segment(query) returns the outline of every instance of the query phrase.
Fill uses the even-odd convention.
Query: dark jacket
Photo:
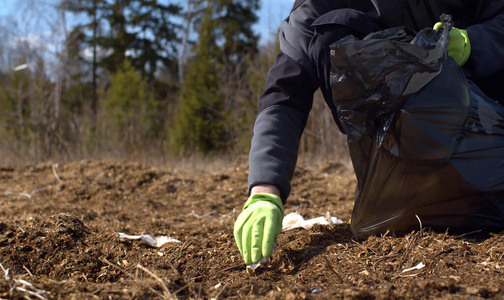
[[[284,203],[290,192],[290,185],[297,159],[300,138],[312,106],[314,92],[320,88],[337,124],[339,125],[329,83],[330,62],[329,57],[329,45],[347,35],[351,34],[360,38],[372,32],[392,27],[403,26],[416,31],[432,27],[443,13],[450,14],[453,18],[455,27],[467,30],[471,46],[471,54],[463,69],[468,79],[476,83],[487,95],[504,104],[504,0],[494,1],[475,1],[433,0],[427,1],[409,0],[375,0],[371,1],[357,0],[297,0],[289,16],[281,25],[280,38],[280,51],[268,75],[265,90],[259,100],[259,114],[256,120],[249,158],[249,188],[259,184],[271,184],[279,188]]]

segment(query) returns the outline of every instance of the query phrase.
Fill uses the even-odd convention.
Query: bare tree
[[[188,47],[189,41],[189,37],[191,33],[191,29],[194,19],[198,13],[198,0],[187,0],[187,6],[184,19],[183,26],[183,34],[179,49],[178,56],[178,73],[179,83],[181,87],[183,85],[184,73],[184,69],[187,59]]]

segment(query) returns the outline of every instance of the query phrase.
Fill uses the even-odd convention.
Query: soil
[[[293,183],[293,192],[286,207],[286,213],[297,211],[305,218],[324,216],[328,212],[346,222],[338,225],[317,225],[308,230],[299,228],[281,233],[277,239],[277,247],[268,264],[248,273],[233,239],[233,224],[246,198],[247,165],[241,165],[217,174],[191,174],[129,162],[82,161],[57,166],[51,163],[18,167],[0,167],[0,298],[21,299],[219,299],[227,298],[266,299],[461,299],[504,298],[504,234],[495,234],[484,240],[475,241],[423,229],[401,237],[381,236],[359,239],[352,235],[348,222],[351,216],[356,181],[353,173],[338,163],[328,164],[316,169],[297,169]],[[133,234],[165,235],[179,240],[154,249],[138,240],[120,239],[118,232]]]

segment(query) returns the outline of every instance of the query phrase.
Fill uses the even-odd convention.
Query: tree
[[[204,153],[224,148],[225,144],[225,132],[224,128],[225,116],[223,97],[218,82],[218,75],[217,63],[215,57],[218,56],[218,48],[215,41],[216,37],[215,30],[216,21],[212,19],[212,8],[207,8],[204,15],[205,17],[199,32],[199,41],[195,48],[195,58],[189,62],[184,83],[184,87],[181,105],[175,116],[175,127],[173,133],[175,141],[175,147],[179,153],[186,154],[199,151]]]
[[[146,80],[141,78],[140,74],[133,68],[130,62],[126,59],[116,73],[113,74],[110,83],[110,87],[102,103],[104,120],[106,132],[104,134],[108,136],[108,140],[115,142],[113,137],[118,137],[119,146],[124,146],[131,151],[137,151],[151,128],[152,117],[156,112],[156,101],[152,93],[149,91]]]
[[[81,33],[80,37],[83,38],[85,43],[87,43],[92,50],[91,63],[91,83],[92,87],[91,94],[91,109],[92,131],[94,132],[96,128],[96,119],[98,112],[98,85],[98,53],[100,38],[102,35],[102,25],[104,18],[104,12],[108,6],[107,0],[62,0],[61,8],[76,14],[85,13],[89,19],[89,22],[82,25],[78,25],[74,31],[76,30]]]
[[[136,68],[149,78],[153,78],[160,66],[168,69],[175,74],[176,68],[177,53],[176,49],[180,41],[178,34],[180,26],[174,23],[173,18],[181,15],[181,6],[174,4],[162,4],[157,1],[147,0],[135,0],[130,2],[130,11],[128,15],[128,23],[132,26],[132,31],[135,37],[130,44],[128,49],[132,54],[128,56]]]
[[[245,77],[246,73],[246,57],[256,53],[257,36],[252,33],[251,26],[257,19],[255,12],[258,8],[258,1],[252,1],[220,0],[218,1],[201,1],[197,6],[205,7],[202,19],[197,20],[198,32],[198,41],[194,48],[194,56],[188,64],[184,79],[180,108],[175,117],[175,127],[173,131],[175,146],[178,151],[184,153],[190,153],[194,151],[200,151],[204,153],[232,148],[236,142],[235,135],[235,127],[237,123],[233,110],[239,93],[248,94]]]
[[[257,55],[249,55],[246,60],[245,67],[245,74],[240,82],[244,87],[241,88],[242,92],[236,97],[233,106],[232,114],[234,127],[234,131],[236,136],[239,149],[247,152],[250,148],[250,142],[253,131],[253,124],[257,114],[257,100],[264,91],[266,80],[266,76],[279,50],[279,43],[277,39],[276,43],[273,42],[261,47]]]
[[[95,132],[97,116],[101,114],[97,91],[101,90],[105,92],[111,87],[110,76],[118,72],[124,60],[128,60],[145,80],[148,87],[158,101],[157,115],[150,116],[156,121],[149,134],[157,136],[164,136],[166,118],[165,114],[173,98],[168,95],[177,92],[178,86],[175,49],[178,42],[178,27],[175,17],[179,14],[181,9],[179,5],[153,0],[61,0],[63,8],[75,14],[80,14],[86,17],[83,23],[74,27],[67,42],[69,58],[73,67],[70,80],[74,80],[66,91],[73,108],[79,107],[78,101],[83,100],[84,113],[89,106],[91,114],[91,131],[88,146],[97,142],[97,136],[93,136]],[[85,65],[79,64],[78,58],[90,66],[86,69]],[[85,77],[86,72],[92,76]]]
[[[56,125],[58,114],[55,110],[59,108],[53,104],[57,93],[55,85],[46,74],[47,70],[44,61],[36,49],[31,49],[28,45],[21,43],[17,47],[20,54],[19,59],[22,68],[13,70],[3,76],[4,80],[0,92],[0,106],[2,123],[0,123],[0,133],[7,135],[7,139],[12,139],[10,147],[20,156],[26,160],[38,161],[48,159],[58,151],[61,144],[57,139],[58,129]],[[22,63],[29,60],[33,63]]]
[[[217,42],[222,45],[225,59],[237,64],[242,61],[243,57],[250,53],[257,53],[258,35],[253,32],[252,25],[258,21],[258,17],[256,13],[259,8],[259,0],[238,1],[236,0],[219,0],[217,7],[217,28],[221,35],[217,37]]]

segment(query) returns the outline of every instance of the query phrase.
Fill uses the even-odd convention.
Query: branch
[[[142,265],[138,264],[137,267],[138,268],[142,270],[148,274],[161,284],[162,288],[163,288],[165,293],[165,297],[168,299],[172,299],[174,298],[165,284],[162,279],[161,279],[156,275],[155,274],[144,267]]]

